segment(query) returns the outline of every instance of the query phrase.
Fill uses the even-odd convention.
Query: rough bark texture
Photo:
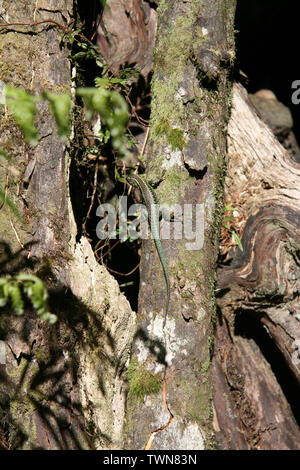
[[[19,131],[6,110],[2,109],[0,148],[14,157],[12,164],[0,167],[0,184],[23,213],[26,221],[22,224],[13,218],[5,205],[0,210],[1,275],[31,270],[39,275],[50,289],[50,310],[59,317],[57,324],[51,327],[41,321],[29,308],[23,318],[15,318],[11,312],[1,313],[1,339],[6,345],[6,365],[1,365],[0,392],[2,410],[1,421],[1,447],[11,449],[34,449],[121,448],[122,442],[125,402],[123,375],[133,334],[135,317],[126,299],[120,294],[117,282],[97,262],[87,239],[76,240],[77,229],[74,221],[68,185],[69,158],[66,147],[57,134],[55,125],[46,105],[42,104],[37,124],[42,139],[34,149],[26,146]],[[67,49],[59,44],[59,31],[50,23],[37,26],[9,26],[3,30],[0,41],[1,61],[0,79],[38,95],[43,89],[54,92],[69,91],[71,84]],[[2,14],[7,22],[31,22],[52,19],[66,27],[72,16],[72,2],[68,0],[55,1],[1,2]]]
[[[128,375],[126,447],[134,449],[203,449],[216,445],[222,449],[299,449],[299,334],[300,170],[258,116],[241,87],[235,85],[228,140],[229,166],[226,181],[226,201],[236,208],[233,229],[242,236],[243,252],[223,244],[222,253],[228,251],[226,263],[218,272],[218,304],[213,363],[211,361],[215,307],[213,295],[215,263],[217,254],[226,145],[224,136],[229,106],[228,74],[233,56],[233,35],[234,1],[161,0],[157,12],[159,16],[158,34],[154,55],[153,104],[147,160],[147,178],[155,184],[161,203],[168,207],[174,204],[203,204],[205,221],[204,246],[195,250],[186,250],[187,239],[163,241],[171,277],[171,302],[165,332],[162,328],[166,290],[162,272],[152,240],[145,241],[142,254],[139,320]],[[49,286],[51,311],[59,316],[58,324],[51,327],[40,321],[29,307],[24,318],[16,318],[9,311],[0,316],[0,339],[6,343],[6,365],[0,365],[1,447],[8,449],[122,448],[125,405],[125,371],[135,327],[135,316],[114,279],[97,263],[87,239],[78,240],[68,187],[69,159],[66,147],[59,138],[47,106],[41,103],[38,125],[42,141],[34,149],[26,147],[20,132],[5,109],[1,109],[0,148],[13,157],[12,163],[0,167],[0,184],[24,214],[25,223],[21,224],[4,205],[0,210],[0,275],[32,270]],[[36,93],[46,90],[56,92],[69,90],[71,85],[67,50],[59,45],[59,33],[51,24],[14,26],[5,28],[0,39],[0,86],[8,82]],[[152,49],[156,27],[155,3],[144,0],[121,1],[109,0],[98,30],[98,46],[110,61],[111,71],[133,62],[145,77],[152,68]],[[72,16],[72,1],[40,1],[1,2],[0,11],[6,22],[31,22],[52,19],[66,26]],[[288,119],[284,128],[278,128],[284,145],[290,146]],[[272,114],[266,120],[272,128]],[[116,28],[116,15],[121,20]]]
[[[299,212],[300,194],[300,168],[276,139],[268,126],[264,124],[251,104],[244,89],[239,85],[234,86],[232,114],[228,129],[229,166],[226,181],[226,200],[236,208],[235,230],[242,234],[243,253],[238,248],[235,252],[229,251],[226,265],[218,271],[218,281],[220,313],[216,331],[215,353],[213,361],[216,417],[215,428],[220,448],[233,449],[248,448],[271,449],[300,449],[300,432],[293,413],[299,418],[298,401],[300,372],[299,348],[300,326],[299,294],[300,288],[299,278],[300,216]]]
[[[142,75],[146,77],[152,69],[152,54],[154,43],[157,23],[155,10],[150,6],[149,2],[142,0],[108,0],[100,20],[97,33],[97,43],[103,55],[109,64],[110,70],[117,72],[121,66],[133,66],[140,71]]]
[[[141,282],[139,302],[139,321],[133,353],[129,367],[129,389],[127,415],[127,447],[139,449],[145,448],[160,449],[198,449],[209,448],[212,444],[211,382],[210,361],[212,334],[212,319],[215,309],[213,294],[215,266],[218,249],[219,213],[222,202],[222,180],[226,143],[224,131],[228,115],[229,89],[227,80],[230,61],[234,54],[233,37],[233,23],[235,2],[186,1],[176,0],[159,2],[157,39],[154,54],[154,74],[152,82],[152,110],[151,127],[147,157],[147,178],[156,186],[160,204],[169,207],[175,204],[203,204],[205,224],[204,233],[204,245],[190,251],[186,246],[188,234],[180,240],[163,241],[171,277],[171,302],[165,330],[162,326],[166,292],[162,271],[151,239],[144,243],[141,264]]]

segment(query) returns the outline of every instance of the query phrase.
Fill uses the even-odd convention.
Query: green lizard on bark
[[[166,284],[167,294],[163,325],[163,329],[165,326],[169,307],[170,295],[170,281],[166,259],[164,251],[162,245],[160,237],[159,221],[160,217],[160,212],[157,197],[154,190],[149,183],[146,182],[142,177],[138,175],[134,174],[127,176],[127,181],[130,185],[139,189],[140,191],[143,202],[145,204],[148,214],[148,220],[150,227],[151,233],[155,243],[156,248],[164,274]]]

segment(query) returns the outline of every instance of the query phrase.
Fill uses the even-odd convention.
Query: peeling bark
[[[299,417],[294,397],[299,394],[299,362],[297,341],[300,337],[299,308],[299,274],[300,218],[299,213],[300,191],[300,168],[276,139],[267,125],[263,123],[248,99],[246,92],[239,84],[234,86],[232,114],[228,129],[229,170],[226,180],[226,200],[236,208],[235,230],[242,234],[243,251],[228,250],[228,261],[218,270],[218,282],[220,315],[217,330],[214,361],[215,401],[217,420],[222,422],[216,433],[221,448],[299,449],[300,433],[295,418]],[[232,421],[228,420],[229,413],[235,417]]]
[[[1,447],[9,449],[86,449],[121,448],[123,444],[123,430],[125,406],[125,368],[134,331],[135,315],[125,297],[120,294],[118,284],[96,261],[91,247],[85,238],[76,241],[77,232],[69,191],[69,157],[66,146],[57,135],[56,126],[46,105],[42,104],[37,124],[42,139],[35,148],[28,148],[12,119],[2,111],[0,148],[15,158],[12,164],[0,169],[0,185],[8,188],[8,194],[18,206],[25,219],[23,224],[12,218],[6,206],[0,210],[1,274],[13,274],[22,270],[36,273],[47,285],[50,294],[49,309],[58,316],[58,323],[51,327],[43,322],[28,308],[23,318],[16,318],[11,312],[1,313],[0,338],[6,345],[6,364],[1,365],[0,392],[2,410],[1,433]],[[37,26],[11,26],[1,34],[1,80],[24,88],[35,94],[45,90],[55,92],[69,92],[71,84],[67,49],[59,45],[59,31],[50,23]],[[7,22],[21,21],[28,23],[49,19],[55,20],[66,26],[72,16],[72,2],[66,0],[59,2],[25,2],[2,2],[3,13]]]
[[[160,202],[167,207],[177,204],[203,204],[205,217],[204,246],[195,250],[186,250],[187,239],[163,241],[171,277],[171,304],[166,329],[162,329],[166,291],[162,272],[152,240],[144,241],[141,263],[141,280],[137,331],[135,327],[135,316],[114,279],[96,261],[88,240],[83,237],[78,241],[69,190],[69,156],[65,145],[58,137],[53,119],[45,105],[41,105],[38,125],[42,140],[35,149],[28,149],[14,123],[4,112],[1,116],[0,148],[14,157],[13,163],[0,168],[0,182],[25,216],[24,225],[13,219],[5,206],[0,211],[0,273],[11,274],[24,270],[36,272],[49,286],[51,311],[60,317],[54,328],[42,323],[29,308],[23,318],[15,318],[9,311],[1,315],[0,338],[6,344],[6,366],[0,365],[0,398],[2,409],[0,432],[1,447],[9,449],[119,449],[124,447],[124,424],[126,420],[126,447],[130,449],[202,449],[216,446],[221,449],[299,449],[299,329],[300,169],[261,120],[241,86],[234,85],[232,114],[228,130],[228,173],[225,181],[226,201],[236,208],[233,228],[242,238],[243,251],[232,248],[233,242],[225,239],[221,252],[227,254],[226,262],[219,268],[217,287],[218,303],[213,361],[214,276],[223,199],[222,186],[226,149],[224,132],[229,112],[229,74],[234,53],[233,36],[234,1],[223,2],[171,0],[159,2],[157,39],[154,51],[153,106],[146,164],[147,179],[156,186]],[[11,26],[0,36],[1,58],[0,79],[36,93],[44,89],[56,92],[69,90],[71,84],[67,50],[59,47],[58,34],[53,24]],[[155,2],[110,0],[98,27],[98,45],[115,71],[127,64],[135,64],[145,78],[152,69],[152,50],[156,28]],[[66,26],[72,16],[72,1],[20,1],[17,6],[2,1],[1,12],[7,22],[29,22],[52,19]],[[136,330],[132,354],[126,377],[130,347]],[[116,26],[116,14],[121,22]]]
[[[103,12],[99,20],[99,24],[97,32],[97,43],[110,68],[114,73],[118,72],[121,66],[132,66],[138,70],[145,78],[152,70],[152,53],[155,39],[157,19],[155,10],[144,0],[108,0]]]

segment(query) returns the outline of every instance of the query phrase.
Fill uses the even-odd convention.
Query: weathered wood
[[[246,91],[239,85],[234,85],[232,113],[228,128],[228,147],[229,157],[228,174],[225,182],[227,203],[232,202],[235,212],[234,228],[241,236],[243,251],[230,249],[227,263],[219,268],[217,284],[219,295],[220,320],[217,325],[214,362],[215,376],[215,402],[216,414],[224,425],[225,418],[227,426],[219,426],[217,434],[221,448],[239,448],[245,444],[250,448],[274,449],[278,448],[289,449],[300,448],[300,433],[290,405],[300,419],[294,402],[289,405],[288,400],[299,387],[300,372],[297,342],[300,338],[299,279],[300,215],[300,168],[276,139],[267,125],[263,123],[248,99]],[[295,390],[288,391],[276,367],[279,359],[295,381],[288,386]],[[227,416],[234,410],[235,420],[231,422]],[[233,435],[236,425],[240,430],[239,436]]]
[[[152,53],[155,39],[157,20],[155,11],[146,0],[108,0],[104,9],[99,19],[99,25],[97,31],[97,43],[110,68],[114,73],[118,72],[121,66],[132,66],[138,70],[146,78],[153,68]]]

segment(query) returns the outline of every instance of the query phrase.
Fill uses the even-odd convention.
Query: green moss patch
[[[161,376],[158,374],[154,374],[148,370],[144,368],[143,364],[139,364],[136,358],[133,358],[130,362],[127,372],[127,378],[129,386],[128,397],[135,397],[138,401],[142,401],[146,395],[155,394],[159,392],[161,388],[162,380]]]

